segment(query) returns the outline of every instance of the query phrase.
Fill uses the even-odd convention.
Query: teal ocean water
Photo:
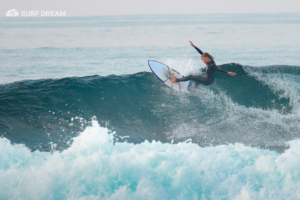
[[[299,199],[300,170],[300,94],[300,39],[300,14],[229,14],[225,15],[181,15],[78,17],[54,18],[0,18],[0,68],[0,199]],[[185,75],[205,73],[205,66],[196,50],[189,45],[189,39],[204,52],[211,52],[220,68],[238,73],[233,77],[217,72],[215,82],[209,86],[199,86],[194,93],[185,94],[176,92],[162,84],[150,71],[147,60],[155,60],[165,63]]]

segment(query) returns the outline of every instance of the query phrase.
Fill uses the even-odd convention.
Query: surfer
[[[220,72],[226,73],[232,76],[236,75],[236,73],[232,72],[228,72],[216,66],[214,59],[210,54],[206,52],[204,53],[198,48],[190,41],[189,41],[192,47],[193,47],[201,54],[201,58],[204,63],[205,63],[207,67],[206,69],[207,73],[205,76],[201,75],[196,75],[198,76],[191,75],[181,78],[176,78],[174,75],[174,73],[171,73],[171,79],[172,83],[186,81],[192,80],[202,84],[205,85],[209,85],[213,83],[214,82],[215,74],[215,70],[222,71]]]

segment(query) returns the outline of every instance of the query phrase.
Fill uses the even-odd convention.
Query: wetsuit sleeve
[[[202,55],[203,53],[200,49],[195,46],[194,48]]]
[[[227,73],[228,75],[228,72],[220,68],[215,65],[214,66],[215,69],[224,73]]]

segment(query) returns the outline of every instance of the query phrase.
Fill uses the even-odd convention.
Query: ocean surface
[[[0,199],[200,199],[206,200],[223,199],[291,199],[300,199],[300,13],[288,14],[244,14],[121,16],[31,18],[20,17],[0,19]],[[238,73],[233,77],[217,71],[215,83],[209,86],[199,85],[194,93],[179,93],[162,84],[150,71],[147,60],[155,60],[164,63],[185,75],[194,74],[205,74],[205,66],[196,50],[189,45],[190,40],[203,51],[213,55],[217,64],[223,69]]]

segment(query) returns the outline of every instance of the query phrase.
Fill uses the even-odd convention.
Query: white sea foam
[[[87,127],[79,136],[75,138],[71,147],[62,152],[32,152],[23,145],[12,145],[8,139],[0,138],[0,199],[300,199],[300,140],[290,141],[290,148],[281,154],[268,150],[248,147],[240,144],[201,148],[197,144],[187,143],[172,144],[146,141],[136,145],[129,143],[113,143],[113,134],[108,134],[108,129],[100,127],[94,120],[91,127]]]

